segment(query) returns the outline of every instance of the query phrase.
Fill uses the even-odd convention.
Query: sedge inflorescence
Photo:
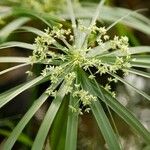
[[[126,74],[126,68],[132,67],[129,62],[130,59],[128,39],[126,36],[120,36],[122,37],[115,36],[111,39],[107,33],[107,29],[104,27],[99,27],[95,25],[88,27],[85,26],[79,21],[77,29],[78,34],[85,38],[80,40],[80,44],[76,42],[79,37],[73,34],[71,29],[66,29],[60,24],[57,26],[55,26],[51,29],[46,29],[42,36],[38,36],[35,40],[33,55],[30,58],[31,62],[33,63],[37,62],[45,64],[45,68],[42,70],[41,75],[46,77],[49,73],[49,78],[51,83],[46,93],[56,98],[57,92],[55,85],[59,84],[64,81],[65,94],[71,93],[74,98],[77,99],[76,105],[82,104],[81,105],[85,112],[89,112],[90,108],[89,107],[92,103],[98,99],[88,91],[84,90],[80,83],[77,79],[77,75],[76,68],[78,67],[80,68],[89,74],[89,80],[95,80],[95,75],[99,74],[101,76],[108,73],[117,73],[118,70],[122,70]],[[113,77],[108,78],[108,83],[104,87],[107,91],[111,92],[114,97],[115,93],[111,91],[110,83],[113,82],[117,83],[117,79]],[[82,109],[80,108],[77,110],[75,106],[69,106],[73,112],[80,112],[82,115]],[[89,70],[94,67],[95,72],[93,73]],[[115,56],[112,60],[110,59],[111,55]]]

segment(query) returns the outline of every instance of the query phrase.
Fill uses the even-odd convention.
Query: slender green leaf
[[[150,34],[149,25],[150,19],[149,19],[138,13],[134,13],[136,14],[132,14],[132,16],[129,16],[120,21],[123,24],[138,30],[143,32],[147,34]],[[127,14],[132,12],[133,11],[128,9],[116,7],[104,6],[102,8],[101,18],[98,19],[100,19],[111,22],[114,22],[120,18],[126,15]],[[92,13],[93,14],[95,10],[94,7],[95,7],[94,5],[92,9],[91,5],[90,7],[86,8],[87,7],[83,8],[84,10],[79,9],[81,10],[78,10],[77,9],[76,16],[88,17],[92,17]],[[141,17],[137,18],[137,15],[142,16],[145,18],[146,18],[147,22],[144,22],[142,19],[141,21]],[[87,11],[88,9],[88,13]],[[80,11],[80,15],[79,13]]]
[[[65,95],[66,88],[65,87],[64,83],[63,83],[58,91],[58,92],[55,99],[52,102],[47,112],[46,113],[45,117],[40,127],[36,137],[33,144],[32,149],[33,150],[42,150],[43,148],[44,143],[47,135],[51,126],[56,115],[60,106]]]
[[[7,42],[0,45],[0,49],[8,48],[13,47],[17,47],[31,50],[34,50],[35,46],[34,48],[34,45],[27,43],[23,42],[11,41],[12,42]]]
[[[130,11],[125,15],[115,21],[108,27],[107,26],[107,31],[117,24],[117,23],[121,22],[121,20],[125,19],[125,18],[130,16],[131,15],[135,15],[133,14],[142,10],[140,9],[138,10],[130,12],[132,11]]]
[[[129,61],[131,65],[131,66],[136,67],[146,68],[150,68],[150,62],[149,55],[144,56],[146,55],[132,55],[131,58],[131,60]],[[101,60],[102,60],[103,63],[114,64],[116,59],[116,56],[114,55],[111,56],[109,53],[109,55],[105,54],[107,55],[103,54],[105,55],[99,55],[95,57],[98,58]]]
[[[75,45],[78,46],[76,47],[80,49],[82,46],[84,42],[87,35],[86,33],[81,31],[78,29],[76,31],[76,40],[75,43],[76,41]],[[83,20],[82,21],[82,25],[86,27],[89,27],[91,20],[89,19],[85,19]],[[85,46],[86,48],[86,45]]]
[[[92,82],[88,82],[88,87],[91,87],[94,91],[97,96],[113,110],[131,127],[134,131],[140,135],[149,143],[150,143],[150,134],[146,129],[138,120],[130,111],[121,104],[120,104],[118,100],[117,100],[113,97],[112,96],[110,93],[103,88],[99,86],[100,87],[98,88],[96,84]],[[104,94],[106,99],[104,101],[102,98],[101,93],[100,93],[99,88],[101,89],[102,93]]]
[[[137,46],[133,47],[129,47],[129,50],[128,51],[130,55],[144,53],[150,53],[150,46]],[[126,56],[126,54],[125,53],[121,53],[120,50],[115,50],[117,51],[109,52],[106,54],[104,55],[107,56]]]
[[[116,149],[120,150],[121,149],[119,144],[119,140],[117,140],[117,135],[115,135],[113,130],[105,113],[103,108],[102,107],[102,106],[99,101],[95,101],[97,102],[93,102],[92,106],[91,104],[91,109],[94,116],[100,129],[101,129],[101,131],[106,141],[106,143],[107,143],[110,150],[115,150],[113,149],[118,150]]]
[[[103,46],[98,46],[94,48],[93,48],[87,53],[87,57],[94,57],[101,54],[105,52],[111,48],[111,46],[110,42],[106,42],[106,44],[105,42]]]
[[[138,13],[136,13],[131,16],[129,16],[120,21],[122,22],[121,23],[128,26],[143,32],[147,34],[150,34],[149,26],[150,20],[142,15]],[[117,7],[103,6],[102,9],[101,18],[98,19],[107,21],[111,22],[114,22],[120,18],[126,15],[131,12],[133,11],[131,10]],[[76,13],[75,13],[78,18],[90,18],[92,17],[95,10],[96,5],[91,5],[88,7],[79,7],[76,9]],[[65,14],[64,17],[67,17],[67,14]],[[139,17],[137,19],[137,16],[141,16]],[[141,18],[144,18],[142,21]],[[145,21],[146,19],[146,23]]]
[[[31,147],[32,143],[32,140],[25,134],[21,133],[20,136],[19,136],[17,141],[21,143],[30,147]],[[0,135],[2,135],[8,137],[10,136],[11,132],[7,130],[1,129],[0,130]]]
[[[134,47],[130,47],[129,50],[129,54],[133,54],[146,53],[150,53],[150,46],[138,46]],[[122,57],[124,54],[121,54]],[[114,53],[118,53],[116,52],[118,51],[114,52]]]
[[[145,55],[138,55],[132,56],[132,59],[130,61],[133,66],[141,67],[146,68],[150,68],[150,59],[148,58],[150,58],[149,54]]]
[[[105,140],[108,145],[109,149],[113,150],[116,149],[114,150],[119,150],[120,148],[119,141],[118,143],[117,137],[114,132],[108,119],[101,105],[98,101],[98,99],[96,102],[92,102],[91,106],[90,106],[94,116],[102,133],[102,136],[103,134]],[[97,94],[94,90],[90,84],[91,84],[90,81],[86,75],[83,71],[81,72],[80,70],[80,76],[82,76],[81,82],[82,80],[82,85],[84,88],[84,89],[88,91],[95,96],[97,96]],[[105,101],[104,98],[103,101]]]
[[[52,28],[52,26],[58,24],[55,22],[59,22],[64,20],[59,17],[52,15],[48,14],[48,15],[45,13],[40,13],[36,11],[30,9],[24,8],[14,7],[13,10],[14,15],[18,15],[25,16],[33,17],[37,18],[42,21],[50,27]]]
[[[149,73],[135,69],[131,68],[132,69],[127,69],[129,72],[134,74],[142,76],[148,78],[150,78],[150,73]]]
[[[65,149],[65,142],[66,136],[67,124],[68,112],[69,96],[67,96],[69,95],[65,96],[61,105],[55,118],[53,122],[48,136],[50,137],[50,145],[51,149],[57,150],[64,149]]]
[[[28,63],[29,62],[29,58],[27,57],[0,57],[0,63]]]
[[[31,107],[20,121],[13,131],[4,145],[4,149],[6,149],[7,150],[12,148],[18,137],[19,136],[26,125],[30,120],[36,112],[39,109],[49,96],[49,95],[44,92],[43,93],[34,103],[33,103]],[[63,77],[62,76],[56,84],[55,84],[50,85],[54,88],[52,89],[56,89],[58,85],[62,82]]]
[[[14,144],[18,138],[22,131],[26,125],[30,120],[36,112],[46,100],[48,98],[48,94],[43,93],[33,104],[31,107],[24,116],[15,128],[6,141],[3,146],[3,150],[11,150]]]
[[[75,30],[76,26],[76,22],[74,12],[73,13],[73,8],[71,0],[66,0],[67,2],[69,14],[71,19],[73,29],[74,28]],[[75,32],[74,33],[75,35]]]
[[[21,17],[19,18],[14,20],[3,28],[3,29],[0,30],[0,38],[1,40],[0,41],[4,41],[11,33],[22,25],[29,21],[29,18],[25,17]]]
[[[41,36],[45,34],[44,32],[36,28],[27,26],[24,26],[19,28],[20,29],[22,29],[29,32],[35,33],[37,35]]]
[[[73,7],[72,5],[72,1],[70,0],[66,0],[68,8],[69,16],[71,20],[73,31],[75,39],[74,38],[75,45],[79,45],[77,44],[79,40],[79,38],[78,40],[79,36],[79,30],[77,29],[76,20]]]
[[[0,75],[1,75],[10,71],[23,67],[28,65],[30,64],[22,64],[12,67],[9,68],[2,71],[0,71]]]
[[[21,86],[16,86],[18,87],[12,88],[12,89],[1,94],[0,95],[0,109],[2,107],[10,101],[15,97],[24,91],[38,83],[44,78],[46,77],[40,76],[32,80],[27,82],[28,83],[21,84]]]
[[[101,0],[96,8],[96,12],[95,10],[93,17],[92,15],[92,21],[91,19],[90,26],[91,26],[95,25],[97,20],[99,16],[101,11],[102,11],[103,3],[104,5],[105,0]],[[86,47],[87,47],[87,43],[90,31],[86,33],[83,40],[83,44],[81,44],[81,46]]]
[[[73,110],[69,109],[68,116],[67,126],[66,141],[65,146],[65,150],[76,150],[77,143],[77,139],[78,123],[78,113],[75,113],[71,111]],[[70,96],[70,101],[69,105],[74,106],[76,105],[74,104],[78,101],[71,95]]]
[[[144,92],[138,89],[123,79],[117,75],[115,74],[111,74],[110,72],[110,75],[114,76],[114,77],[126,85],[130,87],[135,91],[141,95],[145,98],[150,101],[150,96]]]
[[[131,62],[131,65],[134,67],[146,68],[150,68],[150,64],[148,63],[136,62]]]
[[[150,63],[149,55],[145,55],[147,54],[143,55],[139,54],[141,55],[132,55],[132,61],[133,61],[137,62],[135,61],[139,62],[143,62]]]
[[[100,12],[101,11],[102,13],[102,8],[105,1],[106,0],[101,0],[98,5],[97,7],[94,15],[91,22],[91,26],[95,25],[95,24],[98,19]]]
[[[130,126],[133,130],[144,138],[147,142],[148,143],[150,143],[150,134],[143,125],[139,122],[137,118],[133,115],[132,114],[129,110],[119,103],[118,100],[117,100],[111,96],[111,94],[107,92],[107,91],[103,89],[103,91],[105,95],[107,101],[106,102],[112,109],[115,112]]]

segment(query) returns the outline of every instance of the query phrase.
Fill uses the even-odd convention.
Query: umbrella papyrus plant
[[[149,73],[135,69],[132,67],[149,68],[150,64],[149,55],[150,50],[148,46],[130,47],[128,41],[128,37],[124,36],[108,36],[108,30],[115,25],[118,21],[107,27],[98,24],[97,20],[101,15],[101,9],[103,6],[104,1],[102,0],[99,4],[94,15],[91,19],[85,19],[79,20],[75,18],[73,7],[71,1],[67,0],[68,12],[70,14],[71,26],[66,28],[61,23],[55,23],[55,25],[42,31],[34,28],[27,27],[25,28],[38,35],[33,45],[27,43],[13,42],[4,43],[1,45],[1,49],[13,46],[18,46],[32,50],[32,56],[28,57],[0,57],[0,62],[7,62],[24,63],[0,72],[0,74],[3,74],[14,69],[16,69],[26,65],[43,64],[45,66],[38,77],[15,87],[5,92],[0,95],[0,108],[12,100],[16,96],[28,89],[49,80],[49,86],[37,100],[33,104],[19,122],[3,145],[3,150],[8,150],[12,148],[21,133],[27,124],[34,115],[46,100],[51,97],[52,101],[46,113],[32,145],[33,150],[39,150],[43,149],[47,137],[57,114],[62,104],[68,100],[66,108],[67,110],[67,122],[65,136],[65,144],[63,149],[68,150],[75,150],[77,145],[78,119],[79,115],[84,115],[84,113],[92,113],[104,138],[108,149],[113,150],[121,149],[118,132],[112,126],[105,112],[105,109],[111,109],[129,125],[135,133],[136,133],[148,143],[150,143],[150,134],[147,130],[133,114],[118,101],[115,92],[111,88],[111,83],[117,84],[119,81],[130,87],[148,100],[150,100],[150,96],[127,82],[123,77],[129,73],[133,73],[145,77],[150,78]],[[106,75],[109,76],[107,84],[102,85],[97,81],[97,76],[101,77]],[[121,71],[123,75],[119,76],[117,71]],[[102,103],[103,103],[107,106],[104,110]],[[32,71],[28,71],[29,75],[31,75]]]

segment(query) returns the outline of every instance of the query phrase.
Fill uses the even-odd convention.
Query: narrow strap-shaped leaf
[[[132,16],[128,16],[128,17],[123,19],[122,21],[121,19],[121,23],[122,23],[133,28],[141,31],[147,34],[150,34],[150,30],[148,29],[149,24],[146,23],[148,22],[145,22],[140,19],[134,16],[141,16],[141,14],[140,14],[136,12],[137,13],[133,13]],[[103,12],[102,19],[107,20],[113,22],[114,22],[120,18],[124,16],[128,13],[133,12],[133,11],[128,9],[116,7],[111,7],[105,6],[103,10]],[[149,23],[150,20],[147,19],[149,18],[145,19],[148,20]]]
[[[105,96],[105,101],[102,101],[105,103],[115,112],[135,131],[140,135],[149,143],[150,143],[150,134],[146,129],[138,120],[130,111],[121,104],[120,104],[118,100],[117,100],[107,91],[105,89],[99,86],[99,88],[101,88],[101,90]],[[103,100],[101,96],[101,94],[96,84],[92,82],[89,82],[88,86],[92,88],[95,92],[96,95],[102,100]]]
[[[15,20],[11,22],[2,29],[0,31],[0,39],[3,41],[15,30],[19,27],[24,24],[31,19],[27,18],[28,17],[21,17],[17,19],[15,19]]]
[[[19,142],[27,146],[31,147],[32,145],[32,140],[25,134],[21,133],[17,140]],[[9,137],[11,133],[12,132],[4,129],[0,129],[0,135],[2,135],[6,137]]]
[[[101,54],[105,52],[111,48],[111,46],[110,42],[105,42],[103,46],[98,46],[94,48],[93,48],[87,53],[87,57],[94,57]]]
[[[150,56],[148,55],[134,55],[136,56],[133,55],[131,60],[130,61],[131,65],[137,67],[146,68],[150,68]]]
[[[95,101],[97,102],[93,102],[91,106],[91,109],[94,116],[101,131],[106,141],[106,143],[107,143],[110,150],[119,150],[121,149],[119,144],[119,140],[117,140],[117,135],[115,135],[113,130],[105,113],[102,107],[102,106],[99,101]]]
[[[71,19],[72,26],[75,39],[74,40],[75,45],[79,45],[76,43],[78,43],[78,39],[79,31],[77,29],[76,20],[73,8],[72,3],[71,1],[73,0],[66,0],[67,2],[68,10],[70,19]]]
[[[135,54],[146,53],[150,53],[150,46],[137,46],[133,47],[129,47],[128,53],[131,55]],[[126,54],[125,53],[121,53],[120,50],[118,50],[111,52],[107,53],[107,56],[113,56],[111,55],[117,56],[115,55],[120,56],[126,56]]]
[[[30,120],[36,112],[39,109],[49,96],[49,95],[44,92],[43,93],[34,103],[33,103],[31,107],[23,117],[17,125],[13,131],[4,145],[4,149],[11,149],[19,136],[26,125]],[[63,78],[62,76],[56,84],[55,84],[50,85],[54,88],[52,89],[56,89],[58,85],[62,82]]]
[[[36,28],[27,26],[24,26],[19,28],[20,29],[22,29],[26,31],[31,32],[37,35],[41,36],[45,34],[44,32]]]
[[[63,101],[60,107],[54,120],[50,129],[50,131],[48,137],[50,138],[50,142],[51,148],[52,149],[58,150],[63,149],[65,148],[65,144],[66,130],[67,124],[68,112],[69,96],[65,96],[63,99]],[[61,82],[58,84],[60,84],[68,72],[69,70],[70,72],[70,66],[69,69],[68,68],[63,76],[61,76]]]
[[[43,93],[33,104],[31,107],[20,121],[13,131],[10,135],[6,141],[3,146],[3,150],[11,150],[14,144],[18,138],[22,131],[26,125],[30,120],[36,112],[46,100],[49,97],[48,94]]]
[[[40,82],[44,77],[42,76],[40,76],[32,80],[27,82],[28,83],[21,84],[21,85],[11,89],[11,90],[5,92],[1,94],[0,95],[0,108],[2,107],[10,101],[15,97],[24,91]]]
[[[50,146],[52,150],[54,149],[55,150],[65,149],[65,141],[66,137],[67,123],[68,113],[69,95],[66,95],[64,98],[62,103],[60,107],[54,120],[50,129],[50,131],[48,135],[48,138],[50,142]]]
[[[14,7],[13,10],[14,15],[22,15],[26,16],[33,17],[40,19],[42,21],[50,27],[52,28],[53,25],[56,24],[57,21],[62,21],[62,19],[61,19],[56,16],[48,15],[48,16],[45,14],[43,14],[36,12],[35,11],[24,8]]]
[[[95,24],[98,19],[100,12],[102,12],[102,7],[105,1],[106,0],[101,0],[98,5],[94,14],[92,17],[92,19],[90,25],[91,26],[95,25]],[[88,38],[90,31],[89,32],[85,34],[85,38],[84,38],[82,46],[85,47],[87,43]]]
[[[4,74],[10,71],[23,67],[28,65],[30,65],[26,63],[24,64],[19,65],[12,67],[11,67],[2,71],[0,71],[0,75]]]
[[[150,64],[150,62],[149,55],[131,55],[130,63],[131,62],[135,63],[133,62],[137,63],[135,62],[140,63],[145,63]],[[97,58],[102,59],[102,62],[104,59],[105,63],[107,60],[107,62],[112,61],[110,62],[115,62],[116,58],[116,56],[114,55],[98,55]]]
[[[65,150],[76,150],[77,144],[77,140],[78,124],[78,113],[72,112],[71,108],[70,110],[69,108],[68,117],[67,126],[66,141],[65,146]],[[74,106],[76,105],[74,104],[78,101],[71,95],[70,96],[70,101],[69,105]]]
[[[149,25],[150,20],[149,19],[138,13],[136,13],[126,18],[123,19],[125,20],[121,20],[121,23],[138,30],[143,32],[147,34],[150,34]],[[130,12],[132,12],[132,11],[128,9],[116,7],[104,6],[103,5],[100,18],[97,19],[99,20],[103,20],[111,22],[114,22],[120,18],[124,16]],[[89,7],[85,6],[86,7],[76,8],[76,16],[79,18],[90,18],[92,17],[95,10],[96,5],[90,5]],[[68,18],[68,16],[69,15],[65,14],[65,18]],[[143,20],[141,20],[142,17]],[[145,19],[146,21],[146,22],[144,21]],[[141,17],[136,17],[139,16]],[[63,16],[64,18],[64,15]],[[144,20],[143,18],[144,17]]]
[[[145,23],[150,25],[150,19],[143,15],[139,13],[135,13],[134,16],[136,18],[139,20],[144,22]]]
[[[98,101],[98,99],[96,102],[92,102],[91,107],[90,105],[93,114],[103,135],[106,142],[110,150],[120,150],[120,146],[118,140],[117,141],[117,136],[115,134],[107,117],[101,105]],[[96,92],[94,90],[90,84],[91,84],[90,81],[86,75],[83,71],[81,72],[80,70],[80,76],[82,76],[82,86],[83,86],[85,90],[89,91],[92,95],[97,96],[98,96]],[[102,96],[101,98],[103,99]]]
[[[73,29],[77,28],[76,27],[76,23],[75,16],[73,10],[73,8],[71,0],[65,0],[67,1],[68,9],[70,16],[72,24]],[[75,34],[75,31],[74,32]]]
[[[143,55],[139,54],[141,55],[132,55],[132,57],[131,61],[138,62],[150,63],[150,58],[149,60],[150,56],[148,55]]]
[[[137,46],[133,47],[130,47],[129,49],[129,53],[132,54],[146,53],[148,53],[146,52],[150,53],[150,46]]]
[[[139,62],[135,62],[131,61],[131,65],[134,67],[146,68],[150,68],[150,63]]]
[[[31,50],[34,50],[35,46],[34,48],[34,45],[28,43],[15,41],[10,41],[12,42],[6,42],[0,45],[0,49],[3,49],[13,47],[17,47]]]
[[[98,5],[96,9],[96,11],[93,17],[91,22],[91,26],[93,26],[96,22],[99,16],[101,10],[102,13],[102,7],[105,1],[106,0],[101,0]]]
[[[0,57],[0,63],[25,63],[29,62],[29,58],[27,57]]]
[[[48,110],[40,127],[36,137],[33,144],[32,149],[33,150],[42,150],[43,148],[44,143],[47,135],[51,126],[56,115],[60,106],[65,95],[65,93],[66,89],[64,84],[63,82],[58,92],[57,93],[56,98],[54,99],[50,105],[49,109]]]
[[[107,31],[117,24],[118,23],[122,21],[120,20],[122,20],[129,16],[134,14],[135,13],[140,11],[144,9],[140,9],[135,11],[129,12],[125,15],[120,18],[111,24],[107,29]]]
[[[137,56],[133,56],[135,55],[131,56],[133,58],[129,61],[131,65],[131,66],[135,67],[146,68],[150,68],[150,61],[148,57],[150,56],[146,55],[149,56],[145,58],[141,57],[141,59],[139,55],[139,57]],[[101,60],[102,60],[103,63],[114,64],[116,59],[116,58],[115,54],[114,56],[111,56],[110,53],[108,57],[107,53],[105,56],[105,54],[103,55],[99,55],[95,57],[98,58]]]
[[[143,125],[139,122],[137,118],[133,115],[132,114],[129,110],[119,103],[118,100],[117,100],[111,96],[111,94],[107,92],[107,91],[103,89],[104,95],[105,93],[106,101],[106,102],[114,111],[115,112],[130,126],[131,126],[131,128],[144,138],[147,142],[148,143],[150,143],[150,134]]]
[[[135,91],[141,95],[145,98],[150,101],[150,96],[144,92],[138,89],[123,79],[117,75],[115,74],[111,74],[110,72],[110,75],[114,76],[114,77],[126,85],[130,87]]]
[[[149,55],[131,55],[131,59],[129,61],[131,65],[131,66],[135,67],[146,68],[150,68],[150,62]],[[111,64],[115,62],[116,58],[115,54],[114,57],[111,53],[111,56],[109,53],[109,57],[106,53],[106,55],[101,55],[103,56],[100,55],[96,57],[100,59],[104,62],[109,63]]]
[[[87,33],[83,32],[78,28],[76,32],[76,44],[75,44],[78,49],[79,47],[79,50],[82,46],[84,42],[87,35]],[[86,27],[89,27],[90,23],[91,20],[89,19],[86,19],[82,20],[82,25]],[[87,46],[88,45],[84,45],[86,49]]]
[[[148,78],[150,78],[150,73],[149,73],[135,69],[131,68],[132,69],[127,69],[129,72],[134,74],[142,76]]]

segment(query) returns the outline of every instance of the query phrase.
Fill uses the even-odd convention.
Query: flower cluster
[[[66,94],[69,93],[71,93],[73,89],[73,86],[72,86],[74,79],[75,81],[76,75],[74,72],[70,72],[72,73],[68,73],[65,77],[65,84]]]
[[[78,90],[73,93],[73,97],[78,97],[78,99],[82,102],[83,106],[85,106],[90,105],[92,101],[96,101],[96,97],[90,94],[89,93],[89,92],[82,89],[80,90]]]
[[[116,35],[112,41],[111,39],[111,45],[112,49],[120,49],[122,52],[127,53],[128,53],[128,46],[129,46],[128,42],[128,38],[125,36],[121,36],[120,38],[117,36]]]
[[[89,112],[90,108],[88,106],[97,99],[91,94],[76,84],[75,83],[77,76],[75,68],[79,67],[86,71],[90,74],[89,79],[95,80],[95,75],[97,74],[101,75],[109,73],[116,73],[118,69],[125,72],[126,68],[130,68],[131,66],[129,62],[130,58],[130,55],[128,51],[128,39],[125,35],[120,37],[116,36],[112,39],[107,34],[107,29],[104,27],[98,27],[95,25],[88,27],[86,27],[80,22],[77,29],[80,34],[85,36],[84,42],[80,46],[76,45],[77,44],[75,41],[76,37],[73,36],[71,29],[64,29],[62,25],[55,26],[51,29],[47,28],[42,36],[36,38],[35,43],[35,48],[33,54],[30,58],[32,63],[37,62],[45,64],[45,68],[42,71],[41,75],[46,77],[49,73],[50,84],[51,84],[46,93],[54,97],[56,96],[57,92],[55,85],[59,83],[60,79],[64,82],[65,86],[63,87],[66,89],[65,94],[72,94],[74,98],[78,100],[82,105],[85,109],[85,112]],[[118,81],[114,78],[109,78],[107,83],[104,88],[112,93],[113,96],[115,96],[115,93],[111,91],[110,83]],[[75,106],[70,106],[73,112],[80,112],[82,115],[82,109],[76,110]],[[95,67],[95,73],[91,74],[90,68]],[[111,54],[114,56],[112,60],[107,59]],[[70,70],[67,69],[70,67]]]
[[[87,113],[89,113],[90,109],[91,110],[89,106],[93,103],[92,102],[96,101],[97,99],[98,98],[89,93],[90,92],[83,89],[79,89],[80,85],[77,85],[76,88],[77,89],[73,91],[73,94],[72,94],[75,99],[79,99],[78,100],[75,106],[69,105],[69,108],[73,111],[71,112],[76,112],[80,114],[81,116],[83,113],[83,111]],[[76,105],[78,105],[81,104],[82,107],[80,108],[76,108]],[[80,103],[78,103],[79,101]]]
[[[59,26],[54,26],[52,30],[48,29],[45,29],[45,33],[41,36],[37,37],[35,40],[35,45],[34,43],[35,48],[33,52],[33,54],[30,58],[32,62],[40,62],[44,61],[48,63],[49,63],[53,60],[58,59],[60,59],[64,61],[65,59],[64,55],[60,54],[61,53],[57,53],[53,50],[59,49],[60,47],[59,43],[56,41],[59,39],[66,43],[67,43],[66,38],[66,36],[71,34],[71,30],[69,28],[68,30],[62,29],[62,25],[57,25]],[[67,51],[67,48],[64,47],[64,49],[61,47],[62,48],[61,51]],[[48,58],[50,59],[47,59]]]

